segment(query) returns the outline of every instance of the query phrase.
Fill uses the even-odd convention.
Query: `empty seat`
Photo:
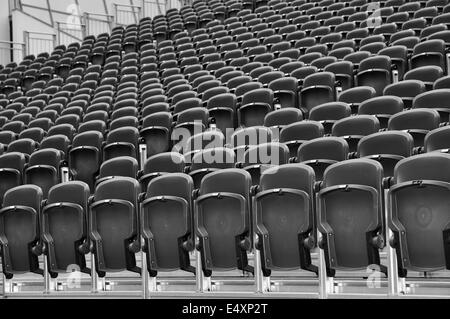
[[[298,149],[296,160],[298,162],[312,167],[315,173],[315,180],[320,182],[323,178],[323,174],[326,168],[331,165],[348,159],[349,151],[348,144],[344,138],[328,136],[330,137],[323,137],[317,138],[304,142]]]
[[[412,108],[430,108],[435,110],[439,112],[441,119],[441,123],[449,122],[450,104],[450,89],[438,89],[428,92],[422,93],[418,95],[414,98]]]
[[[53,278],[57,277],[59,273],[67,273],[67,270],[74,265],[78,266],[81,272],[90,273],[90,269],[87,267],[85,255],[89,252],[88,223],[87,219],[88,213],[88,200],[90,193],[88,184],[78,181],[72,181],[53,186],[49,191],[47,200],[42,209],[41,223],[42,235],[42,240],[45,247],[44,253],[47,257],[47,268],[50,274]]]
[[[140,250],[139,233],[138,202],[138,196],[140,192],[140,187],[138,182],[134,179],[126,177],[117,177],[105,181],[101,183],[96,187],[94,196],[89,212],[89,232],[93,247],[92,248],[93,254],[95,259],[96,271],[99,277],[105,277],[106,273],[113,272],[118,272],[126,270],[140,274],[140,270],[136,264],[135,253]]]
[[[355,152],[359,141],[362,137],[378,132],[380,128],[379,120],[375,117],[370,115],[358,115],[356,116],[348,117],[337,121],[333,126],[332,131],[332,136],[342,137],[346,140],[349,145],[350,152]]]
[[[250,194],[251,178],[248,172],[237,169],[223,169],[205,176],[202,181],[198,196],[195,200],[195,213],[196,223],[195,230],[199,239],[198,249],[200,253],[202,264],[202,270],[205,277],[211,277],[214,271],[228,271],[238,269],[243,271],[254,272],[248,263],[247,253],[251,248],[251,227],[252,221],[250,217]],[[227,227],[223,227],[226,223]]]
[[[376,92],[375,89],[369,86],[360,86],[356,87],[343,91],[339,96],[338,101],[348,103],[352,109],[352,113],[356,114],[360,104],[365,101],[376,96]]]
[[[274,142],[266,143],[255,146],[250,147],[244,154],[242,162],[238,163],[237,166],[240,167],[249,172],[252,178],[252,185],[259,185],[260,179],[261,174],[267,169],[272,166],[277,165],[287,164],[289,160],[289,148],[285,144]]]
[[[62,159],[60,151],[51,148],[49,149],[44,149],[36,151],[31,155],[28,164],[27,168],[25,170],[25,184],[33,184],[38,186],[42,189],[42,193],[45,199],[47,195],[50,188],[60,182],[60,168]]]
[[[439,151],[448,153],[450,148],[450,138],[449,140],[450,132],[450,126],[445,126],[433,130],[427,133],[424,140],[424,152],[428,152]]]
[[[168,112],[157,112],[147,116],[143,120],[140,135],[146,144],[147,148],[147,157],[160,153],[168,151],[170,146],[170,137],[172,125],[172,115]]]
[[[183,155],[177,152],[165,152],[150,157],[145,161],[143,170],[138,174],[138,178],[141,185],[143,191],[145,191],[149,182],[156,177],[160,176],[166,173],[180,173],[184,172],[185,168],[185,160]]]
[[[358,86],[370,86],[374,88],[377,95],[382,95],[383,91],[385,87],[393,82],[396,82],[397,80],[393,81],[391,73],[391,67],[392,67],[390,58],[387,56],[376,56],[367,58],[361,61],[358,72],[356,78],[356,82]]]
[[[362,138],[358,144],[357,155],[360,157],[366,157],[377,161],[381,163],[383,167],[384,177],[392,177],[394,173],[394,168],[397,163],[404,158],[409,157],[413,154],[414,141],[411,135],[408,133],[400,131],[385,131],[383,132],[375,133]]]
[[[171,173],[155,178],[149,183],[145,197],[142,202],[141,215],[142,220],[141,231],[144,242],[143,250],[146,254],[147,262],[147,270],[152,277],[157,276],[157,271],[171,271],[181,269],[195,274],[195,268],[190,265],[190,259],[189,252],[194,250],[193,231],[192,195],[193,189],[193,182],[190,176],[182,173]]]
[[[412,106],[413,99],[418,95],[425,92],[426,90],[425,84],[421,81],[417,80],[405,80],[389,85],[384,89],[383,94],[390,95],[399,97],[402,99],[405,108],[411,108]]]
[[[242,98],[242,102],[238,110],[238,121],[240,125],[248,127],[253,126],[263,125],[265,115],[272,110],[273,106],[273,99],[274,101],[273,91],[269,89],[255,89],[244,94]]]
[[[330,102],[328,103],[321,104],[312,108],[309,114],[309,119],[311,120],[320,122],[323,125],[325,134],[331,134],[332,127],[336,121],[341,119],[347,117],[351,116],[352,111],[350,106],[346,103],[342,102]]]
[[[334,73],[328,72],[320,72],[313,74],[309,75],[304,79],[303,83],[303,87],[300,93],[300,99],[302,110],[304,113],[308,114],[313,107],[324,103],[331,102],[336,100],[336,92],[335,90],[336,82]]]
[[[367,159],[355,159],[341,162],[329,166],[325,171],[321,189],[318,195],[318,230],[322,237],[319,243],[319,247],[324,250],[327,275],[334,277],[337,270],[355,270],[366,269],[370,265],[380,265],[379,250],[384,247],[383,227],[382,182],[383,170],[381,164],[375,161]],[[348,227],[348,223],[343,223],[342,220],[352,220],[352,227]]]
[[[43,270],[39,268],[39,263],[38,256],[41,255],[42,247],[40,243],[40,231],[39,218],[41,211],[41,206],[43,197],[41,189],[37,186],[33,185],[23,185],[12,188],[5,193],[3,200],[2,210],[0,210],[0,223],[2,226],[0,230],[0,234],[3,239],[1,243],[2,250],[2,267],[3,273],[6,279],[12,279],[14,275],[30,272],[43,275]]]
[[[413,109],[393,115],[389,120],[388,125],[388,130],[401,130],[405,131],[409,133],[413,136],[414,140],[415,147],[419,147],[423,146],[424,138],[426,134],[430,131],[439,127],[440,119],[439,113],[435,110],[431,109],[425,109]]]
[[[388,120],[392,115],[403,111],[404,107],[402,99],[398,97],[394,96],[380,96],[365,101],[361,103],[358,109],[358,115],[373,115],[377,117],[380,123],[380,128],[387,128]]]
[[[431,90],[434,82],[443,76],[443,71],[441,67],[437,66],[430,65],[426,66],[418,67],[407,72],[404,76],[404,80],[417,80],[422,81],[425,85],[427,90]]]
[[[444,70],[447,70],[446,56],[445,49],[445,41],[436,39],[434,40],[429,40],[422,42],[418,44],[414,47],[413,54],[410,60],[412,70],[413,69],[419,67],[432,65],[440,67]]]
[[[322,124],[318,122],[309,120],[310,121],[304,121],[296,122],[292,124],[286,126],[281,130],[280,135],[279,141],[287,145],[290,153],[290,157],[294,157],[297,155],[298,147],[306,141],[321,137],[324,135],[324,129]]]
[[[389,193],[390,202],[387,222],[394,236],[390,239],[390,246],[396,250],[398,271],[400,277],[406,277],[408,271],[430,272],[447,269],[447,240],[448,234],[447,227],[449,220],[448,210],[446,208],[450,194],[448,184],[450,180],[449,174],[450,155],[435,152],[419,155],[404,159],[398,163],[395,168],[393,181]]]
[[[26,164],[26,158],[24,154],[17,152],[5,153],[7,154],[0,155],[0,197],[3,201],[3,196],[8,190],[13,188],[22,184],[23,180],[24,169]]]
[[[138,148],[139,133],[137,129],[133,127],[122,127],[109,132],[106,140],[106,144],[103,148],[103,161],[116,157],[121,156],[130,156],[136,158],[139,151]]]
[[[262,175],[259,189],[255,199],[255,232],[258,237],[258,243],[256,247],[261,252],[261,266],[264,276],[269,277],[272,270],[285,270],[304,269],[318,274],[318,268],[312,265],[310,251],[315,245],[314,234],[314,213],[312,208],[314,200],[313,189],[315,180],[313,171],[310,167],[300,164],[286,164],[266,170]]]

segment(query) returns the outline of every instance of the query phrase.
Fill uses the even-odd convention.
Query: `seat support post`
[[[139,144],[139,146],[140,168],[142,170],[144,169],[144,165],[147,158],[147,145],[145,144]]]
[[[64,183],[69,181],[69,168],[67,167],[61,167],[61,182]]]
[[[450,53],[446,53],[446,67],[447,75],[450,75]]]
[[[141,254],[141,275],[143,294],[143,299],[148,299],[149,295],[149,279],[147,267],[146,257],[146,253],[142,250],[140,254]],[[144,244],[142,240],[142,242],[142,247]]]
[[[397,258],[395,249],[391,247],[388,242],[387,246],[388,258],[388,290],[390,296],[398,296],[399,292],[399,282],[397,262]],[[390,203],[389,190],[386,188],[384,192],[385,196],[385,220],[388,221],[389,212],[387,211],[390,207]],[[391,230],[386,224],[386,238],[389,242],[389,240],[393,235]]]

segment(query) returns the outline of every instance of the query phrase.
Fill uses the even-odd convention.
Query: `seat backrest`
[[[394,179],[395,183],[399,183],[417,180],[432,180],[450,183],[450,154],[435,152],[422,154],[401,160],[396,166],[394,172]]]
[[[299,162],[321,159],[326,159],[338,161],[343,161],[347,159],[349,151],[349,147],[347,142],[342,138],[329,136],[331,137],[322,137],[313,139],[302,144],[298,149],[297,158]]]
[[[358,145],[358,153],[359,157],[362,157],[372,155],[380,155],[382,154],[397,155],[405,157],[408,157],[412,155],[414,144],[414,140],[412,136],[408,133],[401,131],[386,131],[382,132],[376,133],[363,137],[359,142]]]

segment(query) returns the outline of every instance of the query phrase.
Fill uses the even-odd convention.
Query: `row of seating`
[[[188,253],[196,248],[201,253],[203,276],[210,277],[214,272],[238,269],[253,273],[246,255],[253,250],[253,232],[258,236],[254,247],[260,251],[263,276],[270,276],[271,270],[288,270],[301,269],[317,273],[318,269],[311,263],[310,252],[315,246],[313,233],[317,227],[322,236],[318,246],[325,251],[327,272],[332,276],[336,270],[363,269],[372,264],[380,265],[379,253],[386,241],[384,229],[386,224],[395,232],[389,243],[397,251],[401,276],[407,276],[407,270],[431,272],[446,269],[448,230],[441,226],[448,224],[448,213],[445,208],[448,203],[450,175],[450,155],[435,152],[403,159],[396,165],[392,182],[383,185],[383,167],[371,159],[351,159],[334,164],[326,168],[322,183],[316,184],[313,168],[302,164],[287,164],[267,169],[262,175],[259,187],[252,187],[250,174],[244,170],[232,168],[219,170],[204,177],[198,191],[194,192],[194,184],[190,176],[182,173],[170,173],[153,179],[143,195],[137,180],[126,177],[113,177],[98,185],[93,196],[89,199],[89,187],[86,183],[73,181],[51,187],[47,200],[43,201],[42,189],[33,185],[19,186],[6,191],[0,216],[3,272],[8,279],[26,272],[42,274],[37,257],[42,254],[46,256],[50,275],[55,278],[72,264],[78,265],[83,272],[89,272],[84,255],[93,252],[97,274],[102,277],[109,273],[126,270],[138,272],[135,255],[141,249],[146,253],[148,272],[153,278],[160,272],[179,270],[194,272]],[[389,213],[385,222],[383,188],[389,186]],[[198,236],[198,244],[194,246],[194,236]],[[145,243],[141,248],[140,239],[141,235]],[[313,200],[317,194],[317,207]]]

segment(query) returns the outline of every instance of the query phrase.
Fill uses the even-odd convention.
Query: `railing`
[[[72,24],[60,22],[57,22],[57,42],[59,45],[63,44],[67,45],[73,42],[81,42],[86,35],[86,26],[83,24]]]
[[[142,7],[140,6],[130,5],[114,4],[114,9],[115,23],[118,25],[126,25],[131,24],[138,23],[142,16]]]
[[[103,33],[110,33],[113,27],[114,21],[114,16],[110,15],[100,14],[85,12],[83,16],[84,24],[86,27],[86,35],[97,35]]]
[[[0,41],[0,64],[4,65],[13,61],[22,61],[25,55],[25,45],[24,43],[20,43],[5,41]]]
[[[167,10],[172,9],[174,8],[179,9],[184,5],[185,5],[189,2],[193,2],[189,0],[142,0],[142,5],[144,13],[144,17],[153,17],[157,15],[164,14],[165,14]]]
[[[164,14],[167,10],[166,6],[168,1],[164,0],[143,0],[142,3],[143,10],[145,18],[146,17],[153,17],[157,15]]]
[[[39,32],[24,31],[24,42],[26,55],[32,54],[37,55],[40,53],[45,52],[51,53],[57,44],[56,34]]]

